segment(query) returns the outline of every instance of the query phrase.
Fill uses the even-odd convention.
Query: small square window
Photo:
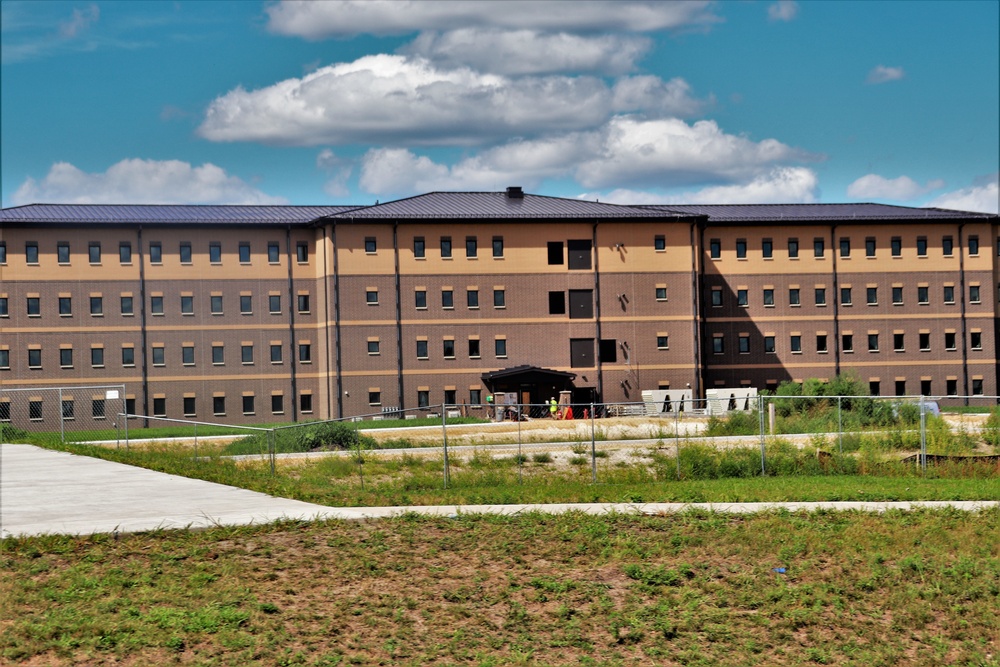
[[[369,405],[374,406],[381,405],[381,395],[380,391],[368,391],[368,399]]]
[[[366,254],[373,254],[377,252],[377,245],[375,237],[366,237],[364,241]]]
[[[380,354],[380,342],[376,340],[372,341],[367,341],[367,351],[369,355],[375,356]]]
[[[366,305],[379,305],[379,295],[377,290],[366,290]]]
[[[298,348],[299,354],[299,359],[300,363],[311,363],[311,344],[299,344]]]
[[[212,358],[213,364],[218,365],[224,365],[224,346],[216,345],[212,347]]]
[[[654,237],[654,250],[659,252],[661,251],[665,251],[666,247],[665,236],[658,235]]]
[[[122,355],[122,366],[127,367],[131,367],[135,365],[135,352],[134,348],[130,347],[123,347],[121,351]]]
[[[160,346],[156,346],[151,348],[151,357],[153,365],[158,366],[165,366],[165,351],[164,347]]]
[[[39,348],[28,349],[28,362],[29,368],[36,369],[41,368],[41,349]]]
[[[658,287],[655,289],[656,299],[659,301],[667,301],[667,287]]]
[[[40,297],[26,297],[26,307],[27,315],[36,317],[40,315]]]
[[[283,395],[279,394],[271,395],[271,410],[273,414],[283,414],[284,410],[283,405]]]
[[[495,356],[498,358],[503,358],[507,357],[507,343],[506,339],[495,339]]]
[[[186,346],[188,345],[182,347],[182,365],[195,365],[195,350],[193,346]]]
[[[972,381],[972,394],[980,396],[984,394],[983,384],[983,380],[975,377]]]
[[[666,335],[661,335],[656,337],[657,344],[657,348],[662,350],[669,349],[669,337]]]
[[[313,409],[312,394],[301,394],[300,397],[300,411],[304,413],[311,413]]]

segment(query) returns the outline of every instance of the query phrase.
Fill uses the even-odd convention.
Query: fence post
[[[921,467],[924,474],[926,474],[927,464],[926,433],[926,416],[924,404],[924,396],[921,394],[919,402],[920,414],[920,429],[921,451]]]
[[[522,469],[523,465],[522,458],[522,439],[520,415],[521,407],[519,403],[518,407],[519,411],[518,428],[518,453],[517,457],[518,473],[518,485],[522,484]],[[531,407],[529,403],[529,415]]]
[[[448,449],[446,422],[446,406],[442,403],[441,408],[442,429],[443,435],[443,466],[444,488],[448,490],[449,484],[449,472]]]
[[[758,406],[760,430],[761,469],[762,476],[766,476],[765,449],[764,412],[764,396],[758,393]]]
[[[681,405],[679,409],[675,411],[675,439],[676,461],[676,469],[677,479],[680,480],[681,476],[680,453],[679,422],[680,413],[683,409],[684,401],[682,397],[681,401]]]
[[[842,421],[842,396],[838,396],[838,443],[839,453],[842,457],[843,453],[842,438],[843,434]]]
[[[591,422],[592,466],[592,483],[597,483],[596,457],[596,446],[595,429],[593,413],[593,403],[591,403],[590,408]]]
[[[62,388],[60,387],[58,391],[59,400],[58,401],[58,410],[60,426],[60,434],[61,444],[65,445],[65,425],[64,427],[65,418],[63,404],[63,397]]]
[[[268,432],[268,448],[271,474],[273,477],[276,473],[276,458],[275,435],[275,429],[270,429]]]
[[[121,385],[122,395],[122,412],[124,415],[124,424],[123,426],[125,434],[126,447],[126,451],[129,451],[129,435],[128,426],[129,416],[127,406],[126,384]]]

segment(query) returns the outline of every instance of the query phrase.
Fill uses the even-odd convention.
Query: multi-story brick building
[[[629,207],[524,194],[512,187],[500,193],[434,193],[368,207],[34,205],[4,209],[0,218],[0,385],[6,388],[125,383],[130,411],[150,415],[250,423],[345,416],[444,403],[479,404],[491,390],[516,391],[524,402],[542,402],[558,389],[571,389],[578,401],[638,400],[643,389],[691,387],[697,395],[716,386],[772,388],[784,379],[829,378],[850,368],[880,394],[996,395],[997,387],[998,216],[870,204]]]

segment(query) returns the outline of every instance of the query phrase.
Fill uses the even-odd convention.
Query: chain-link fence
[[[114,441],[128,425],[121,415],[125,413],[128,400],[125,385],[101,385],[97,386],[73,386],[54,388],[0,388],[0,441],[7,442],[26,441],[60,443],[86,441],[91,442]]]

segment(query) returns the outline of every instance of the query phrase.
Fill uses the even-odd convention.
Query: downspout
[[[831,227],[831,249],[833,254],[832,273],[832,278],[833,292],[831,296],[833,304],[833,342],[835,358],[835,376],[840,376],[840,362],[841,356],[839,326],[839,284],[837,259],[839,254],[839,246],[836,241],[836,229],[839,225],[835,224]]]
[[[964,264],[965,246],[963,240],[962,233],[965,223],[960,223],[958,229],[958,240],[960,248],[959,258],[960,262],[960,305],[962,365],[963,381],[962,393],[964,405],[968,406],[968,345],[967,338],[965,272]]]
[[[335,364],[337,395],[338,418],[343,418],[343,380],[342,376],[340,306],[339,283],[339,251],[336,240],[336,221],[331,224],[331,239],[333,246],[334,272],[334,300],[335,320],[334,327],[336,340],[335,345],[335,354],[336,360]]]
[[[597,350],[597,398],[603,403],[603,363],[600,353],[602,331],[601,328],[601,309],[599,259],[599,255],[597,243],[597,228],[600,222],[595,222],[592,228],[592,244],[594,256],[594,281],[595,303],[595,325]]]
[[[290,358],[291,403],[292,421],[297,423],[298,413],[298,406],[297,399],[298,395],[297,384],[297,367],[298,361],[296,353],[296,341],[294,315],[297,305],[294,299],[292,256],[291,226],[286,224],[286,234],[287,276],[287,281],[290,343],[289,342]]]
[[[324,322],[322,327],[325,352],[326,365],[325,370],[328,406],[326,412],[328,416],[333,416],[333,375],[330,369],[331,357],[330,350],[329,307],[328,268],[328,234],[327,225],[323,224],[323,271],[322,275],[323,307],[322,311]]]
[[[700,254],[703,247],[704,226],[699,224],[699,243],[695,245],[695,227],[699,222],[692,222],[690,228],[690,241],[692,257],[692,271],[691,278],[693,321],[694,362],[695,368],[692,396],[696,400],[701,398],[702,373],[701,352],[703,309],[702,300],[700,296],[702,284],[704,279],[703,266]]]
[[[405,409],[403,366],[401,311],[401,284],[398,239],[398,220],[393,226],[394,273],[396,336],[397,362],[397,380],[398,404],[400,411]]]
[[[147,337],[145,267],[142,239],[142,225],[139,225],[138,230],[139,280],[140,324],[140,345],[141,371],[142,415],[148,415],[149,382],[147,360]],[[144,427],[149,428],[148,418],[144,423]]]

